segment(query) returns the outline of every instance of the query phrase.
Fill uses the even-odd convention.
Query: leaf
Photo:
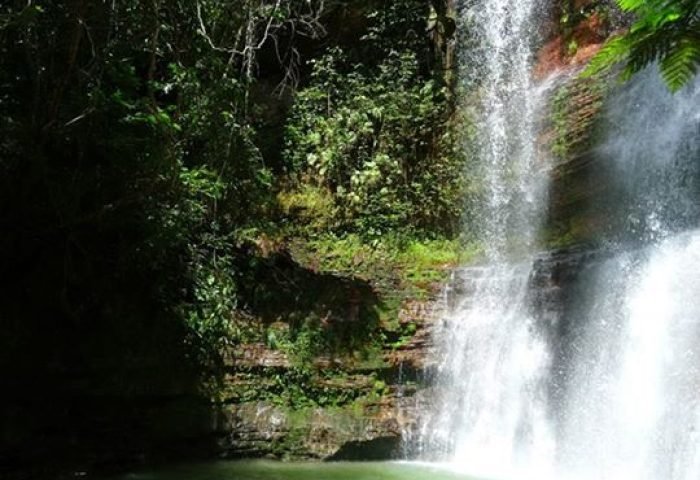
[[[618,0],[618,4],[623,11],[633,11],[638,9],[644,6],[645,0]]]
[[[620,36],[610,39],[593,58],[581,74],[584,78],[598,74],[625,60],[629,54],[630,50],[630,42],[627,36]]]
[[[44,11],[42,7],[38,5],[28,5],[15,17],[11,19],[11,15],[7,15],[0,19],[0,30],[9,26],[17,26],[21,27],[29,24],[35,20],[38,15]],[[5,20],[4,24],[1,22]]]
[[[684,38],[679,44],[674,52],[662,59],[660,67],[662,76],[671,91],[673,92],[677,91],[690,81],[697,72],[700,65],[700,43],[695,41],[691,38]]]
[[[609,40],[581,74],[582,77],[588,77],[609,69],[613,66],[620,63],[624,64],[622,78],[627,79],[650,64],[658,61],[661,74],[669,89],[674,92],[683,87],[697,74],[700,55],[700,26],[699,3],[692,0],[618,0],[618,4],[622,10],[636,13],[639,17],[627,33]]]

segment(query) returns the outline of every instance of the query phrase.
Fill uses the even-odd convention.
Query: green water
[[[433,465],[393,462],[355,463],[284,463],[265,461],[247,461],[243,462],[220,462],[172,467],[156,471],[120,476],[117,480],[409,480],[473,480],[475,479]]]

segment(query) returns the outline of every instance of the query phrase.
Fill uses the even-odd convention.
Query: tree
[[[696,0],[616,0],[623,11],[634,13],[637,17],[629,31],[610,39],[593,59],[584,72],[583,76],[590,76],[608,69],[617,64],[623,64],[623,78],[627,79],[650,64],[658,62],[662,77],[671,91],[677,91],[689,82],[697,72],[700,65],[700,3]]]

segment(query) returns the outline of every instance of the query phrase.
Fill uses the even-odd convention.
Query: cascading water
[[[602,250],[578,265],[564,298],[559,298],[555,307],[543,308],[540,277],[547,276],[548,258],[538,253],[538,236],[546,216],[547,160],[537,147],[538,120],[546,87],[530,80],[532,47],[543,5],[535,1],[483,0],[462,9],[470,32],[465,77],[468,90],[480,92],[481,104],[476,156],[486,185],[474,210],[486,255],[484,266],[466,268],[458,273],[451,288],[459,293],[435,334],[439,360],[431,410],[422,423],[418,447],[423,458],[450,462],[459,468],[484,477],[661,480],[687,480],[700,478],[700,157],[700,81],[673,97],[651,69],[613,95],[606,112],[607,136],[594,153],[614,175],[609,196],[602,195],[596,202],[617,202],[610,227],[601,231]]]
[[[546,177],[543,173],[546,167],[537,151],[538,114],[541,109],[546,85],[536,85],[531,78],[533,46],[537,40],[537,18],[543,15],[539,0],[524,0],[517,2],[505,0],[487,0],[478,5],[463,8],[464,29],[469,31],[471,48],[466,48],[462,53],[464,87],[480,92],[481,100],[475,155],[480,161],[474,166],[481,170],[477,175],[483,181],[483,190],[473,209],[478,220],[474,223],[480,229],[478,233],[491,263],[501,263],[516,250],[527,252],[532,250],[541,221],[546,191]]]
[[[635,480],[685,480],[700,478],[700,234],[700,81],[673,97],[651,68],[613,98],[607,112],[609,134],[597,151],[602,161],[613,167],[621,201],[616,214],[619,231],[610,233],[610,256],[579,275],[577,294],[561,312],[559,321],[568,325],[556,339],[557,363],[550,380],[554,394],[549,402],[556,428],[556,468],[574,479],[623,478]]]
[[[544,397],[550,356],[545,340],[527,309],[528,281],[537,249],[537,239],[546,209],[548,166],[537,145],[538,124],[549,83],[536,84],[531,76],[534,47],[539,29],[538,20],[544,16],[544,4],[537,0],[486,0],[463,7],[460,12],[469,35],[469,47],[463,50],[464,82],[467,89],[479,92],[480,103],[475,155],[483,189],[472,209],[479,239],[485,250],[486,266],[460,271],[457,289],[465,291],[437,334],[443,360],[439,368],[435,411],[423,424],[420,449],[433,457],[462,462],[474,473],[507,475],[523,461],[551,456],[551,432],[546,416]]]

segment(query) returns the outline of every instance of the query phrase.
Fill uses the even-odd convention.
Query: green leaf
[[[700,52],[700,3],[690,0],[618,0],[618,4],[622,10],[636,13],[638,18],[627,33],[609,40],[581,74],[584,78],[609,69],[617,64],[624,64],[622,78],[627,79],[647,66],[658,61],[662,77],[671,91],[675,92],[691,81],[698,71]]]
[[[679,90],[685,85],[697,74],[700,63],[700,43],[692,41],[694,39],[683,39],[678,45],[676,50],[662,60],[660,65],[662,77],[668,86],[670,90],[674,92]]]

